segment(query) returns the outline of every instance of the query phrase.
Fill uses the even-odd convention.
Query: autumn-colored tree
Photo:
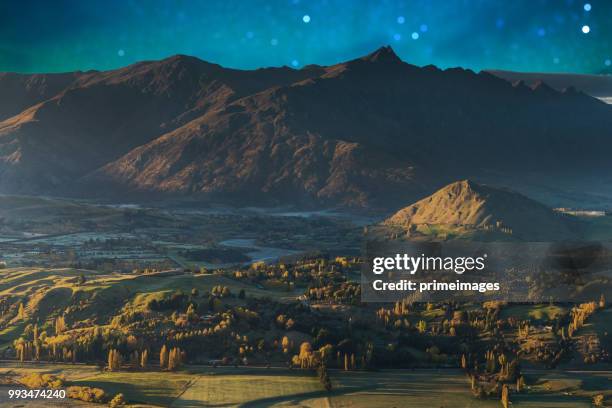
[[[163,345],[160,352],[160,368],[163,369],[167,367],[168,366],[169,354],[168,350],[166,346],[167,345]]]
[[[508,378],[509,374],[509,364],[507,359],[505,355],[504,354],[500,354],[498,358],[499,363],[500,367],[500,370],[498,378],[502,380],[504,380]]]
[[[55,331],[56,335],[59,335],[63,333],[66,329],[66,325],[64,316],[58,316],[55,321]]]
[[[125,406],[125,398],[123,394],[121,393],[120,393],[116,395],[115,396],[109,403],[109,407],[112,408],[121,407]]]
[[[525,377],[521,376],[517,379],[516,387],[516,391],[518,392],[521,392],[524,387],[524,378]]]
[[[310,362],[312,355],[312,347],[310,343],[308,342],[303,342],[300,347],[300,351],[299,356],[298,356],[301,368],[310,368]]]
[[[187,319],[191,321],[195,320],[197,317],[196,310],[193,304],[189,304],[186,314],[187,315]]]
[[[23,303],[21,303],[19,304],[18,313],[18,319],[23,320],[27,319],[26,318],[26,313],[24,308]]]
[[[486,363],[486,368],[487,372],[492,373],[496,371],[496,366],[497,368],[495,354],[493,351],[487,351],[485,355]]]
[[[181,348],[173,347],[169,353],[168,360],[168,370],[173,371],[179,368],[182,362],[182,353],[180,349]]]
[[[122,358],[120,354],[117,350],[113,349],[110,349],[108,355],[108,365],[107,367],[109,371],[116,371],[120,369],[121,367],[122,362]]]
[[[40,361],[41,342],[39,338],[39,331],[38,326],[36,323],[33,327],[32,332],[32,345],[34,349],[34,354],[33,356],[36,361]]]
[[[327,344],[318,349],[318,353],[320,357],[321,362],[325,364],[329,364],[327,363],[331,360],[333,353],[333,347],[331,344]]]
[[[289,338],[286,336],[284,336],[281,343],[284,354],[289,352],[290,342]]]
[[[504,408],[509,408],[509,402],[510,404],[509,397],[509,391],[508,386],[504,384],[502,388],[501,399],[501,403]]]
[[[23,338],[20,338],[14,341],[14,347],[18,358],[21,363],[31,358],[31,343],[27,341]]]
[[[421,334],[425,332],[427,328],[427,325],[425,321],[424,320],[420,320],[417,324],[417,328],[419,332]]]
[[[142,351],[140,358],[140,367],[144,369],[146,369],[148,364],[148,350],[146,349]]]

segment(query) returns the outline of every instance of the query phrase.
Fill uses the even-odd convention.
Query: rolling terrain
[[[222,347],[224,354],[232,354],[233,347],[220,346],[221,340],[206,341],[203,355],[191,354],[190,363],[175,372],[162,370],[157,363],[157,353],[153,353],[146,369],[136,367],[126,358],[123,370],[110,370],[92,360],[77,363],[58,359],[25,360],[10,359],[12,346],[32,335],[32,327],[39,327],[45,344],[60,341],[67,347],[74,347],[78,338],[85,340],[92,331],[104,332],[104,336],[118,336],[118,344],[146,338],[151,332],[143,327],[171,311],[151,309],[151,300],[169,299],[173,293],[199,290],[197,297],[219,285],[228,285],[235,294],[240,288],[247,291],[247,300],[231,297],[223,299],[224,307],[217,311],[199,312],[204,323],[212,328],[218,323],[214,316],[237,313],[258,299],[272,308],[261,310],[262,319],[271,313],[274,319],[272,298],[289,308],[294,299],[282,290],[268,290],[221,275],[193,275],[189,273],[170,275],[146,275],[106,274],[85,270],[20,268],[1,271],[0,299],[24,303],[25,318],[5,313],[4,318],[14,317],[5,330],[0,331],[0,348],[3,358],[0,374],[0,404],[8,403],[5,392],[28,374],[41,373],[64,376],[67,386],[99,387],[110,396],[122,393],[131,406],[161,406],[184,407],[209,406],[264,407],[353,407],[430,406],[441,403],[461,407],[499,407],[499,398],[473,398],[469,378],[457,365],[457,356],[449,354],[456,346],[458,351],[467,347],[465,336],[428,332],[422,336],[411,332],[409,337],[400,337],[399,350],[389,351],[390,358],[410,361],[406,367],[347,370],[337,367],[332,357],[329,372],[333,386],[330,392],[325,390],[312,370],[295,368],[289,371],[283,361],[287,353],[272,348],[268,351],[277,357],[270,366],[249,352],[249,364],[211,364],[206,355],[215,355],[215,347]],[[526,339],[513,327],[505,325],[499,334],[483,332],[478,342],[494,344],[499,339],[522,348],[523,373],[528,381],[527,391],[512,393],[512,403],[519,407],[588,407],[596,394],[612,397],[608,386],[610,375],[609,366],[605,362],[589,365],[567,357],[557,369],[545,369],[531,349],[540,345],[544,349],[555,348],[559,337],[546,326],[567,320],[573,309],[571,305],[501,304],[495,305],[465,304],[455,317],[480,312],[491,307],[502,322],[518,319],[531,325]],[[233,327],[245,334],[244,342],[252,342],[262,334],[271,346],[275,337],[286,336],[297,339],[310,339],[308,325],[290,329],[275,327],[246,328],[240,324]],[[572,338],[572,356],[581,357],[579,346],[584,339],[596,336],[603,340],[607,339],[607,308],[596,312]],[[398,318],[413,325],[422,320],[430,328],[441,326],[448,317],[443,305],[415,305]],[[301,313],[315,313],[319,325],[322,320],[332,325],[336,318],[345,319],[347,311],[340,308],[312,308]],[[355,340],[361,335],[379,337],[391,330],[373,320],[365,327],[356,326]],[[197,325],[180,319],[181,325],[163,325],[164,333],[189,333]],[[363,319],[366,313],[374,313],[375,309],[363,304],[351,309],[353,319]],[[53,334],[53,323],[59,316],[66,320],[67,326],[61,334]],[[376,347],[376,358],[384,362],[385,351]],[[79,401],[65,400],[66,406],[81,406]],[[85,282],[78,283],[79,276],[85,276]],[[180,341],[169,337],[163,341]]]

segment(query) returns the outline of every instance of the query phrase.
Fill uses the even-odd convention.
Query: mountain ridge
[[[609,106],[579,92],[559,92],[545,85],[534,87],[509,83],[486,72],[477,73],[459,68],[441,70],[433,66],[419,67],[404,62],[387,45],[363,57],[330,66],[308,66],[298,70],[285,67],[247,71],[230,69],[180,54],[160,61],[140,62],[117,70],[81,73],[53,97],[38,91],[37,103],[0,122],[0,191],[7,192],[94,195],[99,193],[120,195],[127,192],[186,195],[230,195],[261,198],[276,203],[302,203],[392,207],[423,196],[438,186],[457,178],[483,174],[519,174],[523,172],[542,172],[547,183],[571,163],[578,178],[609,167],[604,152],[610,145],[607,129],[612,128],[612,111]]]

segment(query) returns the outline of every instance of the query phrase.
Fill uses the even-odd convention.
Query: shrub
[[[21,377],[19,381],[21,383],[26,387],[35,389],[42,388],[61,388],[64,384],[64,379],[55,375],[47,374],[34,373]]]
[[[84,386],[71,386],[67,388],[67,395],[69,398],[81,400],[87,402],[103,403],[107,401],[107,396],[103,389]]]
[[[124,394],[120,393],[116,395],[115,396],[110,402],[108,406],[112,408],[124,406],[125,404]]]
[[[597,407],[603,407],[604,405],[604,395],[602,394],[598,394],[593,397],[593,405]]]

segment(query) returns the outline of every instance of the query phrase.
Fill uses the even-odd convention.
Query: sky
[[[0,71],[31,72],[54,72],[116,68],[138,61],[164,58],[176,54],[186,54],[229,67],[245,69],[285,65],[299,68],[309,64],[331,64],[364,55],[383,45],[390,45],[404,61],[418,65],[434,64],[442,68],[458,66],[475,70],[495,68],[508,70],[591,73],[612,72],[612,0],[267,0],[52,0],[0,0]]]

